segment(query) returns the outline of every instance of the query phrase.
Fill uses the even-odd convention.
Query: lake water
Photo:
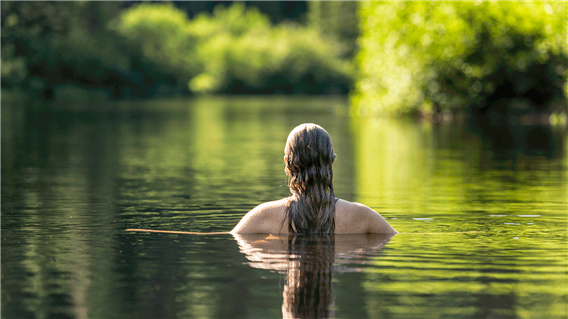
[[[340,98],[227,98],[107,102],[92,100],[60,102],[46,107],[34,101],[2,101],[2,123],[1,318],[279,318],[285,316],[347,318],[568,318],[568,160],[567,127],[509,125],[508,129],[476,128],[459,121],[438,124],[405,120],[347,117],[347,102]],[[400,234],[393,237],[372,235],[288,239],[272,236],[190,235],[124,232],[129,228],[211,232],[231,230],[245,213],[262,202],[288,196],[282,157],[288,131],[302,122],[317,122],[330,132],[338,158],[334,166],[335,193],[340,198],[361,202],[381,213]]]

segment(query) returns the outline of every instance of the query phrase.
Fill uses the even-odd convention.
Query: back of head
[[[287,205],[286,211],[289,223],[289,229],[290,233],[307,234],[318,234],[333,233],[335,226],[335,199],[332,179],[333,175],[332,166],[335,156],[331,139],[329,135],[322,127],[312,123],[300,125],[293,129],[288,138],[285,150],[286,173],[290,179],[289,185],[292,195]]]

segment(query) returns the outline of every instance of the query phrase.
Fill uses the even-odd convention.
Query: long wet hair
[[[318,125],[309,123],[300,125],[293,129],[288,138],[285,149],[285,171],[290,180],[289,184],[291,195],[286,206],[286,215],[289,225],[289,233],[306,235],[321,234],[333,234],[335,227],[335,201],[332,165],[335,159],[334,149],[330,136],[323,128]]]

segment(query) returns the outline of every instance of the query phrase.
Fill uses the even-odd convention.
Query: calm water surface
[[[382,119],[354,119],[346,116],[346,101],[336,98],[206,98],[191,100],[162,100],[116,102],[68,101],[49,106],[53,111],[42,111],[45,106],[29,101],[2,103],[1,318],[277,318],[285,316],[348,318],[568,318],[568,255],[567,238],[568,186],[567,134],[565,128],[511,125],[508,129],[477,129],[456,121],[444,124]],[[401,233],[391,238],[383,236],[343,236],[315,239],[252,236],[127,233],[123,229],[132,228],[210,232],[230,230],[245,213],[261,202],[288,196],[282,157],[287,134],[294,126],[304,122],[316,122],[329,130],[338,156],[334,167],[336,196],[361,202],[378,211]]]

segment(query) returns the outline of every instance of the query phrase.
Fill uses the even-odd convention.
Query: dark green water
[[[61,102],[47,112],[33,102],[2,101],[2,123],[1,318],[282,318],[284,303],[300,315],[342,318],[566,318],[568,314],[568,166],[566,129],[543,126],[512,126],[507,130],[481,131],[457,122],[437,124],[387,119],[356,119],[347,117],[345,100],[326,98],[212,98],[195,100],[159,100],[136,102]],[[295,126],[304,122],[317,122],[330,132],[338,157],[334,167],[336,196],[361,202],[380,212],[401,233],[391,238],[376,236],[344,236],[318,241],[223,235],[202,236],[124,232],[127,227],[206,232],[230,230],[248,210],[265,201],[278,199],[288,195],[282,157],[287,134]]]

